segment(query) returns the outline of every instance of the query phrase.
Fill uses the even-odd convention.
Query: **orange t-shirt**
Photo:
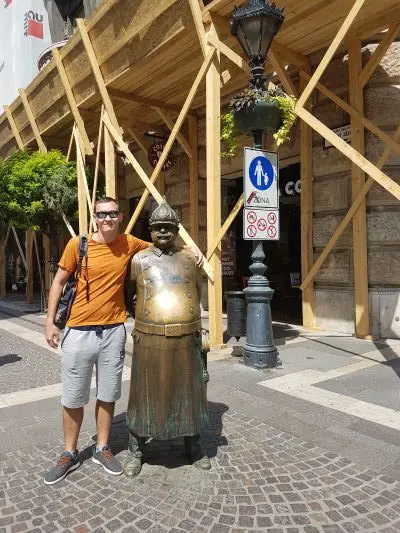
[[[101,325],[121,323],[127,321],[124,298],[124,282],[129,262],[134,254],[152,245],[131,235],[122,234],[117,236],[116,240],[111,243],[100,243],[93,241],[90,234],[88,240],[87,269],[86,265],[86,258],[83,259],[81,273],[78,279],[76,294],[67,326]],[[72,273],[76,270],[78,258],[79,237],[74,237],[69,241],[59,262],[60,267]],[[87,298],[86,278],[88,282],[88,288],[89,302]]]

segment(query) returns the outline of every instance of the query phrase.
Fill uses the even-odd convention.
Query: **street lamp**
[[[278,363],[278,352],[274,343],[273,334],[270,302],[274,293],[270,286],[267,278],[264,274],[267,268],[264,262],[265,257],[262,241],[253,241],[252,263],[250,270],[252,274],[244,291],[247,307],[246,334],[246,342],[244,346],[244,364],[260,369],[275,367]],[[251,90],[261,94],[265,89],[264,65],[266,57],[272,41],[284,20],[283,9],[278,8],[274,3],[270,4],[265,0],[250,0],[249,4],[239,7],[235,7],[232,16],[232,34],[236,36],[243,50],[248,57],[252,76],[250,83]],[[247,131],[252,131],[255,149],[262,149],[263,122],[257,119],[257,114],[262,115],[265,111],[264,103],[257,99],[247,126]]]
[[[240,7],[235,7],[232,16],[231,27],[231,32],[238,40],[243,50],[249,59],[249,64],[251,69],[252,77],[250,85],[254,91],[261,92],[264,90],[264,63],[271,44],[274,37],[279,30],[284,19],[283,12],[283,8],[278,8],[274,3],[269,4],[264,0],[250,0],[250,3]]]

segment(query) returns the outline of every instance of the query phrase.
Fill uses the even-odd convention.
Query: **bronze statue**
[[[153,246],[136,254],[132,260],[131,278],[136,284],[136,303],[135,328],[133,332],[134,348],[131,371],[130,391],[127,414],[127,422],[129,429],[129,451],[124,467],[125,474],[130,477],[138,475],[141,469],[145,440],[149,437],[160,440],[184,436],[187,456],[195,466],[206,470],[211,467],[210,460],[203,452],[199,432],[207,426],[208,416],[206,386],[208,379],[201,338],[199,271],[192,252],[175,245],[180,220],[165,200],[153,212],[150,219],[150,229]]]

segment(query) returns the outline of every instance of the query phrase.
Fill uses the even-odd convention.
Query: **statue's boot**
[[[128,455],[124,463],[124,474],[128,477],[133,477],[137,476],[140,472],[142,468],[142,461],[144,453],[145,441],[145,437],[140,437],[133,433],[129,433]]]
[[[192,436],[184,436],[185,446],[185,452],[189,459],[192,465],[200,469],[207,470],[211,469],[211,463],[209,458],[206,454],[203,447],[200,436],[199,434]]]

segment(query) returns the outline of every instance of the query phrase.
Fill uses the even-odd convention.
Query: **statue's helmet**
[[[150,226],[160,223],[166,223],[175,225],[177,227],[179,226],[180,220],[175,212],[164,199],[159,205],[153,212],[150,217],[149,222]]]

